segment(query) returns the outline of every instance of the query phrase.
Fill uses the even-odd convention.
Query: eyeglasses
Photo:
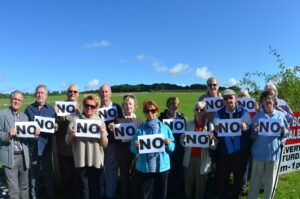
[[[95,105],[88,104],[84,104],[84,107],[87,108],[95,109],[97,106]]]
[[[79,92],[74,90],[69,90],[68,93],[71,93],[69,94],[74,93],[75,93],[75,94]]]
[[[197,108],[195,110],[196,112],[201,111],[199,112],[204,112],[205,111],[204,107],[203,109]]]
[[[215,87],[219,84],[208,84],[209,87],[213,87],[214,86]]]
[[[150,114],[149,113],[151,112],[153,114],[157,112],[157,110],[155,109],[144,109],[144,113]]]
[[[233,98],[233,96],[229,96],[231,97],[223,97],[223,98],[225,101],[229,99],[232,100]]]

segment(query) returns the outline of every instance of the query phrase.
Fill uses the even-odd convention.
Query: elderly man
[[[69,125],[73,118],[80,113],[81,105],[77,100],[79,96],[79,87],[75,84],[73,84],[68,87],[67,92],[67,101],[72,102],[77,102],[77,106],[74,113],[68,116],[57,116],[56,119],[58,123],[59,127],[58,131],[56,132],[58,163],[62,185],[65,187],[65,198],[70,198],[74,199],[79,197],[79,177],[76,171],[75,173],[75,168],[72,149],[72,145],[67,145],[65,139],[66,133],[67,135]],[[54,105],[55,112],[58,113],[58,107]]]
[[[28,143],[25,138],[21,139],[16,137],[16,133],[15,122],[28,121],[28,116],[18,110],[22,107],[23,95],[21,91],[12,92],[10,100],[11,104],[9,108],[0,111],[0,163],[4,165],[4,170],[8,187],[9,195],[11,199],[29,199],[28,173],[29,165],[29,156]]]
[[[219,90],[219,85],[218,81],[215,77],[211,77],[207,79],[207,86],[208,92],[200,97],[198,100],[199,101],[204,101],[205,98],[214,97],[221,97],[220,93],[218,92]],[[208,112],[206,117],[207,117],[209,121],[212,121],[214,116],[215,112]]]
[[[231,191],[231,198],[238,199],[242,190],[243,180],[243,176],[245,172],[247,161],[249,157],[250,145],[250,131],[251,119],[249,114],[247,110],[240,106],[236,102],[236,95],[234,91],[230,89],[225,89],[222,93],[224,107],[217,112],[214,117],[214,123],[215,127],[216,135],[219,141],[217,148],[216,161],[217,183],[217,192],[220,199],[228,198],[229,186],[230,179],[229,178],[231,171],[233,174],[233,188]],[[223,119],[236,119],[241,117],[241,126],[242,136],[230,136],[222,137],[218,136],[219,126],[219,121]]]
[[[30,176],[30,192],[32,199],[37,199],[37,191],[39,184],[39,178],[38,174],[39,168],[42,168],[43,180],[46,186],[47,195],[49,199],[54,199],[55,197],[54,175],[52,163],[52,134],[41,132],[37,139],[29,144],[30,150],[30,172],[29,170]],[[25,109],[25,113],[28,117],[30,121],[34,121],[34,116],[41,116],[46,117],[55,118],[55,112],[52,106],[46,103],[46,101],[48,94],[47,87],[44,85],[37,85],[35,92],[36,102],[30,105]],[[55,124],[55,129],[57,129],[57,124]]]
[[[104,158],[104,164],[105,172],[104,170],[105,180],[105,191],[104,195],[108,198],[112,198],[115,196],[115,192],[117,187],[118,169],[118,166],[116,152],[117,154],[116,147],[116,140],[114,139],[114,135],[112,131],[107,127],[114,121],[115,117],[119,116],[123,117],[122,109],[121,108],[119,104],[113,103],[110,99],[112,95],[112,93],[111,89],[108,85],[104,85],[100,87],[99,93],[101,100],[101,104],[100,108],[106,108],[104,107],[112,108],[116,108],[117,112],[117,113],[114,118],[109,118],[112,120],[106,120],[100,113],[101,118],[105,120],[106,127],[108,134],[108,139],[109,143],[108,145],[104,150],[105,153]]]

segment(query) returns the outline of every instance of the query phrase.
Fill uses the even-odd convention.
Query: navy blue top
[[[49,152],[51,151],[52,147],[52,134],[41,132],[39,136],[34,141],[30,143],[30,151],[38,155],[38,156],[42,156],[44,153]],[[28,105],[28,107],[26,108],[24,113],[28,116],[29,120],[30,121],[34,121],[35,114],[37,116],[39,116],[55,118],[55,113],[54,109],[51,105],[47,104],[46,104],[40,109],[38,109],[38,105],[36,101],[35,103]]]

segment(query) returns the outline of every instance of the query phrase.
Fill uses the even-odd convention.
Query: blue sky
[[[109,0],[86,1],[72,0],[28,0],[24,1],[4,0],[0,3],[0,92],[8,93],[13,90],[18,89],[28,92],[33,92],[35,87],[41,83],[46,84],[50,90],[65,90],[70,83],[77,83],[81,90],[96,89],[102,84],[116,85],[121,84],[133,84],[172,83],[182,85],[188,85],[196,83],[204,83],[209,76],[216,76],[222,86],[230,86],[242,78],[245,72],[262,71],[272,73],[278,71],[275,57],[269,54],[269,45],[277,49],[284,59],[287,66],[299,65],[300,53],[300,0],[199,0],[195,1],[159,0],[125,0],[121,1]]]

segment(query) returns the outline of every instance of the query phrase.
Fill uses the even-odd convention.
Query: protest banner
[[[82,137],[95,138],[99,138],[101,137],[100,130],[101,121],[99,120],[80,119],[76,119],[76,129],[77,127],[76,137]]]
[[[36,135],[36,130],[39,128],[37,122],[33,121],[29,121],[31,122],[15,122],[16,133],[16,137],[21,138],[34,138],[38,135]]]
[[[204,102],[205,101],[207,105],[206,106],[206,112],[216,112],[222,108],[223,106],[222,97],[210,97],[208,98],[204,98]]]
[[[118,115],[117,109],[116,106],[112,106],[110,107],[103,107],[98,109],[97,111],[99,114],[100,118],[101,118],[105,121],[111,121],[115,119]]]
[[[285,141],[282,153],[280,166],[279,170],[279,174],[284,174],[292,172],[299,171],[300,169],[300,112],[294,112],[294,119],[290,126],[290,130],[289,135],[286,141]]]
[[[136,131],[135,132],[135,127],[134,123],[124,123],[122,124],[115,124],[113,130],[114,128],[114,135],[115,139],[124,140],[131,140],[134,135]]]
[[[67,116],[72,114],[75,113],[75,109],[76,109],[77,102],[65,101],[56,101],[55,104],[56,105],[58,109],[57,116]]]
[[[247,109],[248,112],[256,112],[255,108],[256,100],[255,98],[237,98],[237,103],[246,109]]]
[[[165,150],[164,135],[162,134],[153,134],[151,135],[146,135],[138,136],[138,140],[140,144],[139,149],[139,154],[155,153],[160,152],[164,152]]]
[[[163,123],[167,124],[170,128],[173,134],[175,134],[184,133],[185,129],[185,121],[182,119],[163,119]]]
[[[191,147],[208,148],[209,146],[209,140],[207,136],[209,133],[210,132],[189,131],[185,131],[185,146],[187,147]]]
[[[258,128],[258,135],[263,136],[281,136],[281,125],[284,125],[282,124],[280,119],[273,119],[261,118],[259,119]]]
[[[219,130],[218,135],[219,137],[234,136],[241,136],[241,126],[242,120],[239,118],[235,119],[218,119],[217,122],[218,127],[219,125]]]
[[[38,124],[39,128],[40,128],[41,132],[46,133],[52,133],[52,135],[55,131],[54,128],[55,122],[55,118],[45,117],[39,116],[35,116],[34,119]]]

